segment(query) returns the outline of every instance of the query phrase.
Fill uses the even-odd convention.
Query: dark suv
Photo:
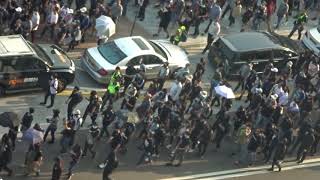
[[[279,68],[283,67],[287,61],[291,61],[294,63],[298,58],[300,53],[305,50],[296,42],[286,37],[281,36],[274,33],[262,32],[243,32],[241,33],[233,34],[222,37],[216,40],[211,47],[208,55],[208,59],[213,65],[216,69],[219,66],[223,66],[224,73],[227,77],[232,78],[237,77],[239,72],[240,67],[245,63],[252,62],[254,65],[254,69],[259,73],[263,72],[265,66],[269,60],[273,60],[275,66]]]
[[[73,82],[75,75],[75,67],[74,63],[61,48],[55,45],[47,44],[33,44],[27,41],[21,35],[14,35],[10,36],[0,36],[0,96],[5,94],[8,91],[17,91],[38,88],[47,88],[49,79],[51,74],[55,73],[58,75],[59,85],[59,91],[62,91],[69,84]]]

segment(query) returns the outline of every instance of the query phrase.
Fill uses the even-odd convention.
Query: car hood
[[[167,55],[168,59],[168,63],[171,64],[176,64],[180,66],[185,66],[185,64],[189,63],[188,56],[185,50],[178,46],[172,44],[168,41],[164,40],[154,40],[153,42],[157,43],[165,52]]]
[[[317,28],[313,28],[309,30],[309,34],[311,35],[313,39],[317,41],[319,44],[320,42],[320,34]]]
[[[113,69],[117,66],[110,64],[112,63],[110,63],[102,56],[97,47],[92,47],[94,48],[90,48],[87,50],[90,55],[95,62],[101,67],[105,68],[106,69]]]
[[[68,69],[74,66],[73,62],[72,61],[62,49],[55,45],[49,44],[38,44],[38,45],[43,51],[49,59],[50,62],[49,63],[52,67],[53,68],[61,69],[62,68],[68,68]]]

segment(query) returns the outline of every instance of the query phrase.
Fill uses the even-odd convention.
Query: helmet
[[[180,30],[184,30],[182,31],[186,30],[186,27],[184,26],[179,27],[182,29]]]

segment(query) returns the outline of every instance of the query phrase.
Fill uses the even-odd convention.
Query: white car
[[[320,56],[320,26],[313,28],[308,30],[305,34],[302,40],[303,44],[315,54],[315,55]]]
[[[88,72],[93,79],[102,84],[108,83],[111,75],[118,65],[124,74],[126,67],[131,64],[136,68],[139,68],[140,64],[139,64],[141,57],[146,67],[146,75],[147,79],[152,79],[156,78],[160,68],[165,62],[168,62],[171,74],[172,73],[185,66],[189,62],[187,54],[183,49],[165,40],[146,40],[145,38],[138,36],[134,36],[130,37],[126,37],[117,39],[103,44],[97,47],[90,48],[86,50],[81,58],[82,67]]]

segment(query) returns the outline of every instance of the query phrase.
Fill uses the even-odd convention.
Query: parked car
[[[302,43],[310,50],[316,55],[320,57],[320,26],[307,30],[302,40]]]
[[[62,49],[55,45],[49,44],[33,44],[27,41],[20,35],[11,35],[9,36],[0,36],[0,96],[1,96],[10,91],[21,91],[38,88],[47,88],[50,76],[54,73],[58,74],[59,86],[59,93],[69,84],[73,82],[75,75],[75,64]]]
[[[138,36],[133,36],[131,37],[126,37],[107,42],[97,47],[90,48],[86,50],[81,58],[82,67],[86,70],[91,77],[99,83],[104,84],[108,83],[111,75],[117,66],[122,70],[123,74],[128,65],[132,65],[136,68],[138,68],[140,64],[140,60],[142,57],[143,61],[146,66],[146,79],[152,79],[156,78],[160,68],[165,62],[168,62],[171,74],[175,72],[179,69],[185,66],[189,62],[187,54],[183,49],[165,40],[146,40],[145,38]]]
[[[280,67],[284,66],[287,61],[292,61],[293,63],[299,58],[299,53],[304,51],[304,48],[297,42],[286,37],[278,35],[274,33],[262,32],[243,32],[241,33],[232,34],[221,37],[216,40],[211,47],[208,55],[208,59],[213,65],[216,69],[219,66],[223,66],[223,72],[226,76],[231,77],[237,77],[239,72],[240,67],[245,63],[252,62],[254,65],[254,69],[259,73],[263,72],[264,68],[268,61],[272,59],[276,67]]]

